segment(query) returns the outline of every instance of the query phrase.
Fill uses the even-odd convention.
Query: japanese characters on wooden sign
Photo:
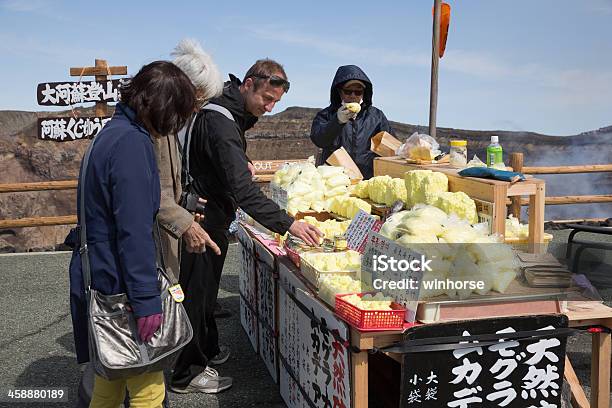
[[[281,396],[289,408],[298,408],[305,407],[310,408],[305,401],[300,389],[301,385],[298,385],[300,364],[303,359],[300,347],[299,334],[300,336],[298,316],[301,312],[298,306],[291,297],[295,295],[297,289],[305,290],[306,286],[299,280],[287,264],[280,262],[279,265],[279,292],[278,290],[279,301],[278,305],[279,309],[279,358],[281,362],[280,369],[279,383]]]
[[[335,330],[341,338],[347,340],[349,335],[347,325],[340,320],[323,305],[305,292],[298,290],[296,295],[298,300],[317,317],[317,321],[314,321],[304,313],[300,314],[300,320],[302,348],[305,352],[306,360],[300,371],[300,380],[314,405],[318,407],[324,407],[351,408],[350,380],[349,376],[350,370],[349,353],[345,345],[330,333]]]
[[[241,268],[239,276],[240,310],[240,316],[241,324],[248,336],[255,351],[258,351],[258,332],[257,309],[256,267],[254,253],[254,246],[253,241],[249,235],[243,227],[239,225],[236,235],[240,244],[241,254]]]
[[[530,316],[526,317],[481,320],[425,326],[407,335],[410,339],[435,338],[450,336],[467,337],[482,334],[519,334],[526,331],[550,331],[552,335],[538,338],[529,336],[483,343],[466,341],[461,343],[475,346],[450,350],[405,354],[402,375],[400,408],[421,407],[469,408],[473,407],[544,408],[560,407],[561,390],[565,359],[566,337],[555,336],[554,329],[567,326],[567,318],[563,316]]]
[[[90,139],[97,135],[107,122],[110,121],[111,117],[49,117],[51,118],[38,119],[38,138],[44,140],[50,140],[59,142],[83,139]]]
[[[72,116],[59,116],[42,118],[38,120],[37,133],[39,139],[60,142],[94,138],[110,119],[107,109],[107,103],[119,102],[120,96],[120,87],[125,79],[110,80],[110,75],[127,75],[127,66],[109,66],[105,60],[96,59],[94,67],[76,67],[70,68],[70,75],[79,77],[79,81],[53,82],[42,83],[38,84],[36,93],[38,104],[44,106],[72,106],[85,103],[95,103],[95,116],[85,117],[79,117],[74,110]],[[96,80],[81,81],[82,76],[94,76]]]
[[[304,285],[287,277],[286,266],[280,265],[279,311],[280,317],[279,325],[280,333],[279,350],[281,363],[280,376],[281,395],[289,408],[334,407],[351,408],[350,369],[349,353],[342,339],[348,339],[349,334],[347,325],[336,317],[332,312],[300,288]]]
[[[255,261],[257,278],[256,282],[257,288],[257,299],[259,342],[259,352],[274,381],[278,382],[277,325],[277,319],[275,306],[277,301],[277,280],[275,272],[275,266],[274,257],[266,250],[262,244],[254,239],[256,257]]]
[[[119,88],[123,80],[117,78],[116,80],[106,81],[60,82],[40,83],[37,87],[37,101],[39,105],[46,106],[67,106],[84,103],[103,102],[119,102]]]

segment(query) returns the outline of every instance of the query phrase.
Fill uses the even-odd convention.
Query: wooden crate
[[[381,157],[374,160],[374,176],[387,175],[402,178],[407,171],[414,170],[429,170],[441,172],[447,175],[449,182],[449,191],[454,192],[462,191],[472,198],[493,204],[492,219],[492,232],[505,236],[505,220],[507,216],[507,198],[517,196],[529,196],[529,244],[531,252],[542,252],[544,240],[544,221],[545,181],[531,177],[524,181],[512,184],[508,182],[482,178],[464,177],[458,175],[459,169],[454,168],[447,164],[418,165],[407,163],[405,159],[397,157]]]

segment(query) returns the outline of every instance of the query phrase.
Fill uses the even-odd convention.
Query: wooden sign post
[[[37,91],[38,104],[46,106],[72,106],[82,103],[95,103],[95,117],[46,117],[38,120],[38,138],[43,140],[66,141],[93,138],[110,119],[108,115],[107,102],[119,102],[119,90],[122,80],[118,79],[110,81],[108,77],[112,75],[127,75],[127,66],[108,66],[106,60],[96,59],[94,67],[70,67],[70,75],[79,77],[78,82],[55,82],[38,84]],[[83,76],[95,76],[95,81],[81,81]]]
[[[70,67],[70,76],[95,76],[95,82],[103,82],[108,80],[108,76],[113,75],[127,75],[127,66],[119,66],[109,67],[106,60],[100,59],[95,59],[95,67]],[[95,105],[95,115],[99,117],[107,116],[107,103],[103,101],[98,101]]]

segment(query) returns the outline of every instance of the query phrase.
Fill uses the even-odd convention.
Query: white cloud
[[[593,12],[598,13],[596,14],[612,15],[612,1],[610,0],[591,0],[591,2],[587,3],[587,7]]]
[[[423,66],[428,66],[431,57],[421,52],[402,51],[386,49],[380,49],[352,46],[344,42],[340,42],[277,27],[268,26],[266,27],[246,28],[251,34],[258,39],[279,41],[291,45],[295,45],[316,50],[323,54],[335,57],[354,58],[359,58],[378,65],[383,65],[404,66],[408,65]]]
[[[80,56],[103,55],[107,55],[111,54],[111,50],[100,47],[95,47],[67,46],[63,43],[52,43],[48,41],[42,41],[36,38],[10,33],[4,33],[0,32],[0,52],[39,59],[42,57],[54,61],[62,62],[74,60]]]
[[[34,12],[43,9],[47,4],[47,2],[40,0],[4,0],[0,2],[0,7],[8,11],[17,12]]]
[[[612,73],[608,71],[599,71],[591,69],[565,69],[547,66],[534,62],[520,62],[506,61],[493,54],[467,50],[455,49],[447,51],[440,65],[442,71],[446,70],[476,77],[490,81],[510,82],[530,87],[539,99],[547,100],[563,106],[587,106],[594,103],[610,103],[607,99],[612,92]],[[360,47],[277,26],[254,27],[246,29],[251,35],[260,40],[272,40],[290,45],[312,49],[326,56],[357,59],[374,65],[429,68],[431,57],[428,53],[421,51]],[[609,5],[612,10],[612,2],[602,2],[601,5]]]

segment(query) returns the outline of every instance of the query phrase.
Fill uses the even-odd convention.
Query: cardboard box
[[[327,163],[333,166],[345,167],[347,173],[352,180],[363,180],[363,176],[358,167],[345,149],[342,147],[337,150],[327,159]]]
[[[385,131],[381,131],[374,136],[371,140],[371,151],[383,157],[389,157],[396,156],[396,150],[400,147],[402,143],[397,139],[389,133]]]

